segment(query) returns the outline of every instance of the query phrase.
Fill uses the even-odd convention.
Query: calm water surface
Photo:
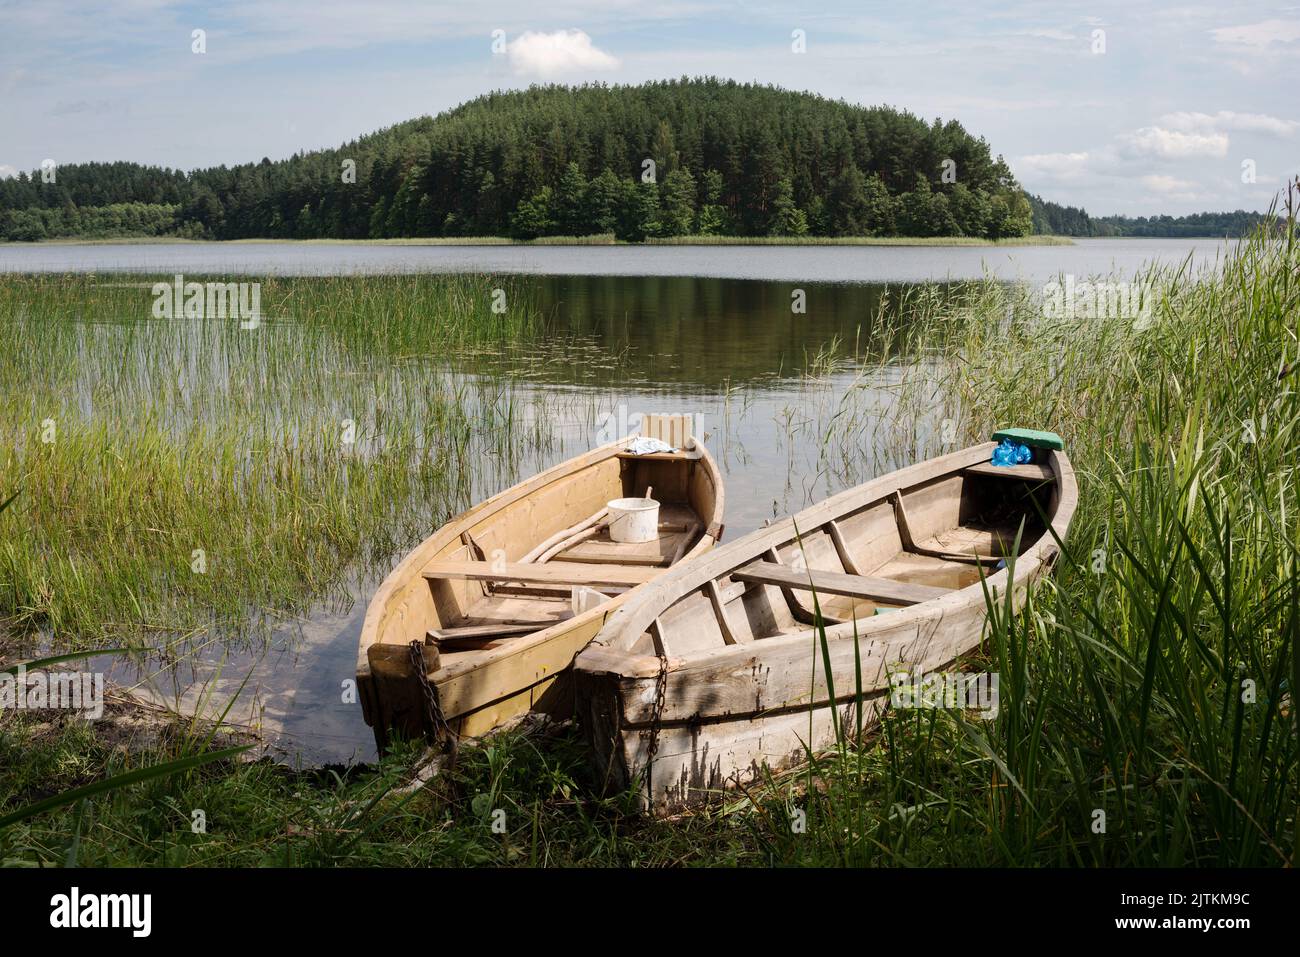
[[[1083,276],[1133,272],[1151,262],[1180,262],[1190,255],[1196,267],[1211,266],[1223,248],[1222,240],[1134,239],[1082,239],[1069,246],[590,246],[478,246],[346,243],[293,243],[271,242],[125,244],[0,244],[0,271],[77,272],[120,271],[324,275],[380,273],[483,272],[547,275],[680,276],[810,282],[914,282],[993,277],[1008,280],[1044,281],[1062,272]]]

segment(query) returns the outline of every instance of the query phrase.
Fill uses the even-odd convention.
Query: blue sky
[[[1184,213],[1207,209],[1264,208],[1286,180],[1300,172],[1300,6],[1277,3],[1194,4],[1124,3],[797,3],[738,0],[554,0],[523,2],[399,2],[395,0],[242,0],[218,5],[149,0],[0,0],[0,176],[42,163],[122,159],[183,168],[283,157],[300,150],[335,145],[395,122],[440,111],[489,90],[546,81],[618,83],[705,73],[811,91],[860,104],[890,104],[930,118],[955,118],[1001,153],[1027,189],[1098,214]],[[194,53],[193,30],[205,30],[206,52]],[[806,53],[791,49],[794,30],[805,32]]]

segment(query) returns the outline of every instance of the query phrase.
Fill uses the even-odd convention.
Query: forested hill
[[[1006,237],[1029,233],[1031,207],[1004,162],[954,120],[929,122],[887,107],[865,108],[779,88],[709,79],[681,80],[630,86],[549,86],[489,94],[440,115],[406,122],[331,150],[298,154],[288,160],[181,172],[125,163],[62,165],[50,184],[38,172],[0,181],[0,235],[14,240],[73,235],[170,234],[210,238],[342,238],[579,235],[612,233],[629,240],[686,234],[867,236],[877,235]]]
[[[1033,212],[1033,231],[1040,234],[1085,237],[1126,236],[1187,238],[1196,237],[1236,238],[1248,235],[1269,218],[1267,214],[1242,210],[1218,213],[1205,212],[1176,217],[1167,215],[1147,217],[1130,217],[1115,215],[1103,217],[1092,217],[1082,208],[1055,204],[1032,194],[1029,198]],[[1285,229],[1285,221],[1280,217],[1274,217],[1274,225],[1279,229]]]

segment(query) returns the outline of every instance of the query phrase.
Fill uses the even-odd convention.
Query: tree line
[[[997,238],[1027,234],[1033,226],[1033,210],[1004,161],[954,120],[929,122],[890,107],[866,108],[771,86],[686,78],[631,86],[544,86],[485,95],[440,115],[402,123],[334,149],[300,153],[288,159],[185,172],[125,162],[61,165],[50,183],[37,171],[0,181],[0,236],[36,240],[102,228],[114,217],[84,211],[135,203],[173,209],[171,226],[160,227],[154,218],[118,218],[121,232],[154,235],[156,230],[209,238],[348,238],[584,235],[610,233],[627,240],[692,234],[754,236],[968,236]]]
[[[1034,233],[1078,237],[1134,236],[1139,237],[1203,237],[1240,238],[1252,233],[1259,225],[1270,220],[1269,214],[1242,210],[1230,212],[1205,212],[1181,216],[1130,217],[1117,215],[1093,218],[1082,208],[1060,205],[1030,194]],[[1272,219],[1275,227],[1284,228],[1284,219],[1275,215]]]

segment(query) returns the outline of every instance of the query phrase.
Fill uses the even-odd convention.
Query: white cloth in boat
[[[631,439],[626,451],[636,455],[645,455],[657,453],[664,453],[678,451],[675,447],[657,438],[641,436],[636,436]]]

